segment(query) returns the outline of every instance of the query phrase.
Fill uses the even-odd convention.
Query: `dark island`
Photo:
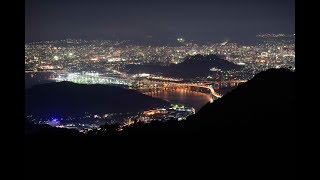
[[[151,97],[134,90],[126,89],[120,87],[97,84],[91,85],[86,85],[69,82],[56,82],[54,83],[39,84],[25,91],[25,112],[34,116],[44,116],[42,117],[51,116],[57,117],[70,116],[76,116],[81,115],[87,112],[92,114],[107,113],[111,112],[118,113],[135,112],[147,109],[171,105],[167,101]]]

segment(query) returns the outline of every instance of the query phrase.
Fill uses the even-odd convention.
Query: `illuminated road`
[[[171,83],[165,82],[156,82],[157,84],[161,84],[157,86],[159,87],[154,87],[150,88],[150,86],[147,88],[139,88],[139,90],[146,89],[164,89],[178,87],[176,88],[191,87],[197,87],[209,89],[211,94],[212,95],[218,98],[222,97],[223,96],[214,91],[214,89],[210,86],[203,84],[184,83],[179,83],[169,82]],[[154,80],[153,83],[155,83]]]
[[[147,85],[146,87],[139,87],[138,90],[153,89],[160,89],[165,90],[169,88],[179,88],[192,87],[196,87],[208,89],[210,90],[211,95],[215,96],[217,98],[221,98],[222,96],[222,95],[216,92],[212,86],[211,87],[212,82],[194,83],[180,83],[172,82],[154,81],[145,80],[141,82],[144,84],[148,84]],[[244,80],[234,80],[230,81],[220,81],[223,83],[227,82],[230,83],[241,83],[246,81]],[[157,84],[157,86],[154,85]]]
[[[211,94],[219,98],[220,98],[223,96],[214,91],[214,89],[210,86],[198,86],[196,87],[208,88],[210,90]]]
[[[221,95],[214,91],[214,90],[211,86],[203,84],[198,84],[186,83],[182,84],[180,83],[176,83],[179,87],[179,85],[182,86],[188,86],[197,87],[209,89],[212,95],[217,96],[215,97],[220,98],[223,96]]]

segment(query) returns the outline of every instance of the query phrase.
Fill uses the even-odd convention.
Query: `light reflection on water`
[[[195,92],[190,90],[182,89],[179,89],[175,90],[166,90],[150,92],[144,93],[144,94],[157,98],[163,99],[168,101],[172,103],[182,104],[188,106],[194,107],[197,112],[202,106],[203,106],[210,101],[211,98],[209,94],[199,92]]]

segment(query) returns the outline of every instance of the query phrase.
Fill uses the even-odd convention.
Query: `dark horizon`
[[[148,36],[152,36],[152,39],[165,41],[169,38],[174,39],[180,37],[201,42],[213,41],[218,42],[228,39],[232,41],[243,42],[249,42],[253,40],[258,33],[284,33],[291,34],[295,33],[295,0],[260,0],[258,1],[246,0],[240,2],[235,0],[219,1],[204,1],[206,0],[184,2],[179,0],[173,2],[167,1],[150,1],[138,0],[133,2],[125,0],[115,1],[89,1],[85,0],[51,1],[25,0],[25,42],[67,39],[76,39],[80,38],[89,39],[117,39],[142,40]]]

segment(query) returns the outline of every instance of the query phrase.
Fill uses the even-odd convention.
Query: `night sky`
[[[143,39],[147,36],[152,36],[153,39],[164,39],[181,37],[198,41],[211,41],[218,42],[227,39],[240,42],[246,42],[252,40],[259,33],[295,33],[295,0],[219,0],[196,0],[192,1],[172,0],[113,0],[100,1],[96,0],[25,0],[25,38],[26,42],[34,41],[55,40],[70,38],[102,39],[127,39],[134,40]]]

